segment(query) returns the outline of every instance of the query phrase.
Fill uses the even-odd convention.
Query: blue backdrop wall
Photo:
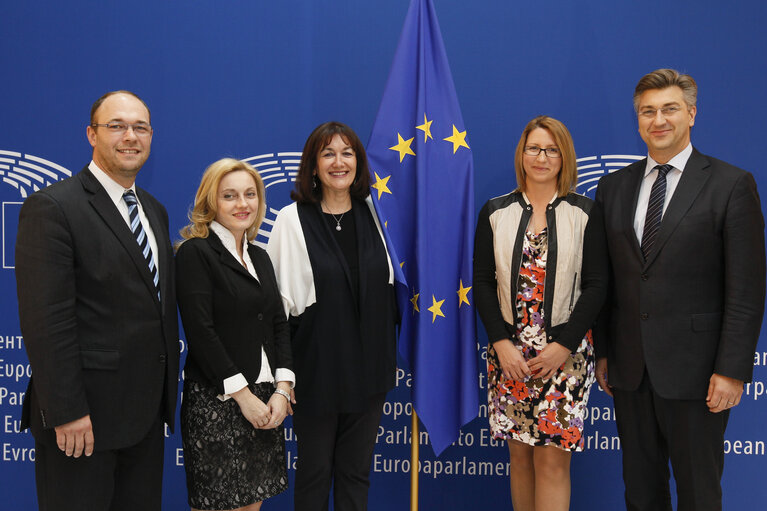
[[[372,127],[409,1],[293,0],[266,2],[253,0],[133,2],[49,1],[0,4],[0,201],[2,205],[2,263],[0,287],[0,509],[34,510],[33,438],[18,429],[22,396],[30,373],[18,324],[13,254],[18,208],[30,190],[80,170],[91,158],[85,132],[90,104],[106,90],[129,89],[141,95],[152,109],[153,152],[137,181],[166,205],[174,234],[182,226],[204,167],[223,156],[250,158],[269,176],[268,203],[274,210],[285,204],[303,141],[316,124],[335,118],[351,125],[365,141]],[[705,0],[624,2],[551,0],[547,2],[434,0],[475,160],[475,206],[514,187],[513,150],[526,121],[541,112],[560,119],[571,129],[582,169],[579,190],[592,196],[596,178],[645,154],[630,99],[638,77],[658,67],[673,67],[689,73],[698,81],[700,92],[693,142],[700,150],[752,171],[764,194],[767,179],[761,170],[767,103],[764,99],[767,4],[757,0],[726,3]],[[422,450],[421,509],[481,509],[493,505],[509,506],[506,447],[489,439],[485,406],[455,444],[436,460],[428,447]],[[725,509],[763,507],[767,492],[764,483],[767,343],[762,339],[755,355],[754,383],[747,386],[741,406],[733,412],[726,438]],[[594,386],[587,425],[587,451],[573,457],[573,510],[614,510],[622,507],[619,449],[610,399]],[[403,369],[386,407],[375,456],[370,498],[372,511],[408,508],[409,378]],[[175,510],[187,507],[180,436],[169,435],[166,444],[164,509]],[[478,332],[478,392],[484,393],[484,332]],[[269,502],[268,509],[291,509],[289,492]],[[288,423],[289,465],[294,465],[295,439]]]

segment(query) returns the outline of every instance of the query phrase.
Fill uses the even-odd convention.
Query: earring
[[[312,188],[315,189],[317,188],[317,176],[315,175],[313,175],[312,180]]]

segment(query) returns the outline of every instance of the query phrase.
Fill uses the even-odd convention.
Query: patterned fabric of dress
[[[195,509],[216,510],[230,510],[268,499],[286,490],[288,486],[283,425],[273,429],[255,429],[244,417],[234,399],[222,401],[217,398],[217,390],[205,384],[187,379],[184,384],[184,391],[181,409],[181,426],[186,472],[189,505]],[[251,391],[264,403],[268,402],[274,390],[273,383],[250,384]]]
[[[589,392],[594,379],[594,353],[591,331],[588,331],[575,353],[568,358],[551,379],[545,380],[531,376],[521,381],[505,378],[496,353],[491,344],[488,349],[488,383],[489,417],[491,432],[496,439],[511,439],[535,446],[551,445],[570,451],[581,451],[584,445],[583,428]],[[535,357],[547,346],[543,305],[547,250],[547,229],[537,234],[526,232],[522,253],[522,260],[518,278],[516,309],[517,315],[516,336],[512,341],[527,361]]]

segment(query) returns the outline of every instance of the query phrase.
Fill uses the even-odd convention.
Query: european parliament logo
[[[302,152],[286,152],[268,153],[250,157],[242,160],[255,168],[260,175],[265,185],[267,208],[265,217],[257,235],[256,244],[265,248],[278,213],[280,209],[290,203],[290,192],[294,187]]]
[[[596,189],[600,178],[604,175],[614,172],[634,162],[645,158],[645,156],[611,154],[606,155],[583,157],[576,160],[577,164],[578,178],[576,188],[576,192],[593,197],[593,193]]]
[[[12,187],[14,191],[10,194],[0,194],[2,201],[2,268],[11,269],[15,267],[14,251],[20,209],[24,199],[34,192],[46,187],[51,184],[71,176],[71,171],[55,163],[39,157],[14,151],[0,150],[0,178],[4,184],[8,185],[5,190]]]

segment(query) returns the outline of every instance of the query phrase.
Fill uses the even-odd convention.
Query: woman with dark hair
[[[595,361],[591,329],[605,298],[607,282],[605,242],[588,226],[590,217],[599,213],[591,200],[573,192],[577,179],[577,168],[572,139],[566,127],[555,119],[541,115],[529,122],[520,139],[514,156],[518,188],[509,194],[489,200],[481,210],[476,231],[474,269],[475,301],[489,339],[487,359],[488,373],[489,420],[493,437],[507,441],[510,454],[510,483],[514,511],[565,511],[570,508],[570,452],[583,450],[583,426],[590,387],[594,380]]]
[[[181,232],[183,239],[176,256],[178,303],[189,349],[186,365],[181,414],[181,425],[189,501],[193,510],[226,510],[257,511],[264,500],[288,488],[282,421],[291,410],[290,391],[295,382],[289,338],[289,329],[271,262],[265,251],[253,244],[266,209],[264,186],[259,174],[247,163],[227,157],[210,165],[203,175],[187,225]]]
[[[298,438],[298,459],[294,492],[295,511],[327,510],[331,483],[335,510],[366,510],[370,467],[379,422],[387,391],[393,387],[396,367],[395,342],[396,309],[392,267],[380,225],[369,196],[369,171],[364,147],[355,133],[345,124],[329,122],[317,127],[308,138],[304,148],[292,197],[296,201],[280,210],[272,230],[267,250],[272,260],[290,325],[296,376],[294,427]]]

